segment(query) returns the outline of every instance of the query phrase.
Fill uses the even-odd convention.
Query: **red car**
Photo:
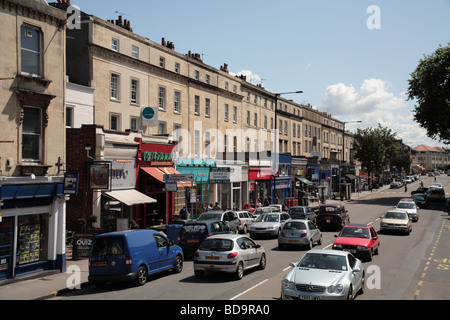
[[[349,224],[341,229],[340,233],[334,237],[337,237],[333,245],[333,249],[337,250],[341,250],[351,252],[353,255],[365,258],[371,262],[373,254],[378,254],[379,250],[380,243],[379,238],[376,232],[372,226],[361,224]]]

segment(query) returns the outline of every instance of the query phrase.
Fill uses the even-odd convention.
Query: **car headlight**
[[[340,244],[334,244],[334,248],[338,249],[342,249],[344,247]]]
[[[285,289],[289,289],[293,290],[295,287],[295,286],[294,282],[290,281],[287,279],[283,279],[282,282],[282,287]]]
[[[331,294],[333,293],[338,294],[342,293],[343,291],[343,286],[342,284],[338,284],[336,285],[331,285],[327,288],[327,292]]]

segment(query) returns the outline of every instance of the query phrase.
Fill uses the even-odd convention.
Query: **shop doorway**
[[[12,261],[13,239],[14,239],[13,234],[13,217],[9,218],[3,218],[0,224],[0,280],[12,277]]]

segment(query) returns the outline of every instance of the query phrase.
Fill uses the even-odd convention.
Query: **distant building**
[[[444,149],[439,147],[430,147],[426,145],[419,145],[413,149],[412,159],[414,163],[423,167],[427,170],[433,170],[441,168],[443,169],[450,166],[450,151]]]

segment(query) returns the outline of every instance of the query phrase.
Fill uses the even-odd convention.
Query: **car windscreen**
[[[124,254],[123,241],[123,237],[102,237],[95,240],[92,248],[91,255],[93,257],[105,257],[109,255],[120,255]]]
[[[421,195],[413,195],[412,197],[414,200],[425,201],[425,197]]]
[[[260,215],[256,221],[259,222],[279,222],[280,216],[279,214],[262,214],[264,215]]]
[[[305,208],[291,208],[290,207],[289,212],[290,215],[298,213],[305,213]]]
[[[230,251],[232,250],[234,246],[234,242],[232,240],[228,239],[206,239],[206,240],[202,242],[199,248],[199,250],[208,251]]]
[[[220,213],[205,213],[201,215],[200,216],[197,220],[199,221],[210,220],[221,220],[222,214]]]
[[[205,224],[194,224],[192,225],[185,225],[181,228],[180,232],[180,236],[192,236],[198,234],[205,234],[207,233],[207,229]]]
[[[398,203],[397,208],[402,209],[414,209],[415,207],[414,203],[408,202],[400,202],[402,203]]]
[[[408,215],[406,213],[394,212],[387,212],[385,216],[385,218],[390,219],[408,219]]]
[[[349,227],[344,227],[339,235],[340,237],[344,237],[363,238],[370,238],[370,233],[368,229],[366,228]]]
[[[297,266],[300,267],[306,268],[327,269],[345,271],[347,270],[346,256],[329,254],[311,253],[307,253],[302,259]]]

